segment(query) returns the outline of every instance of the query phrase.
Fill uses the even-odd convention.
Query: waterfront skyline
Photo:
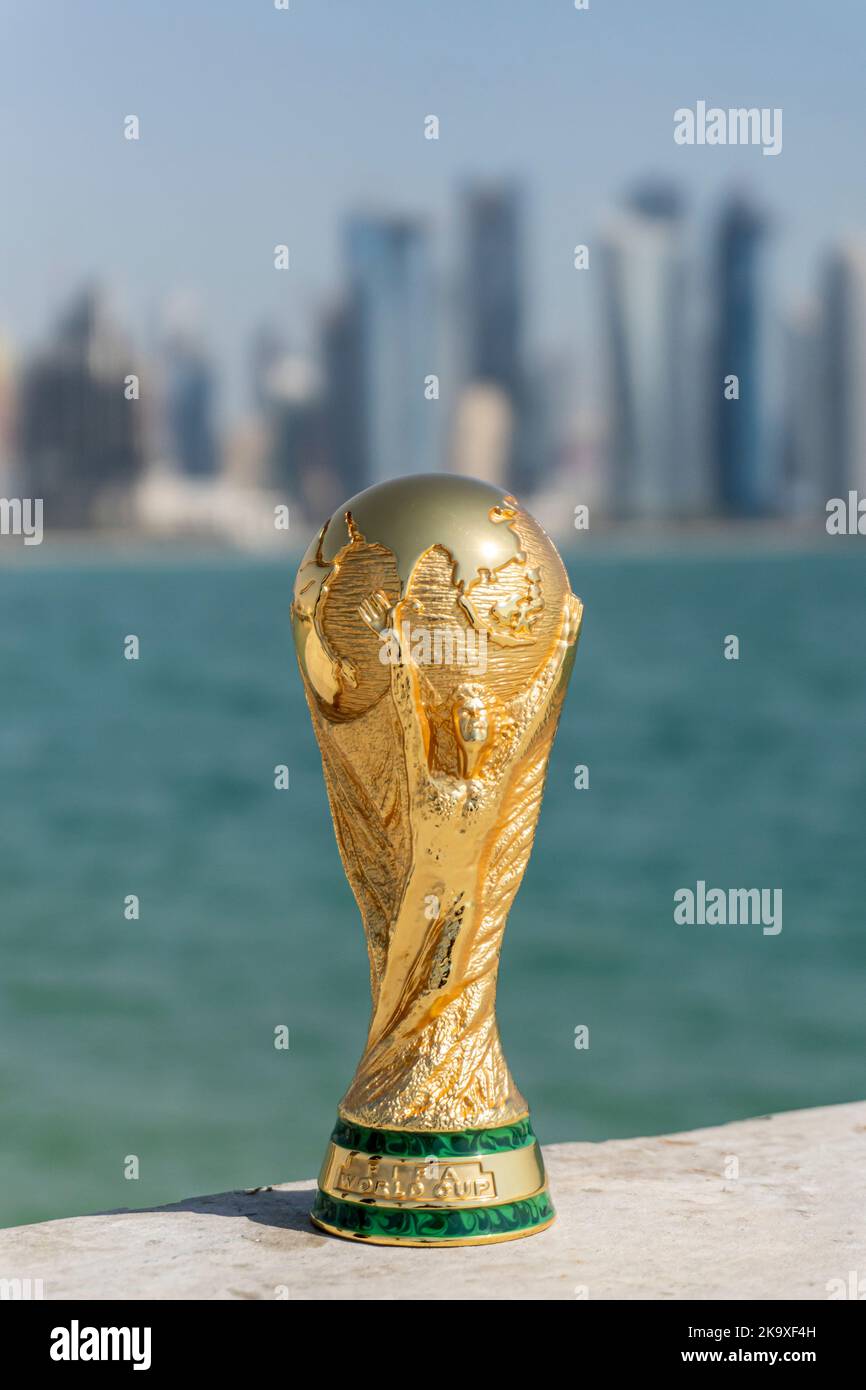
[[[0,89],[11,118],[0,125],[7,255],[0,263],[0,326],[26,354],[45,338],[61,298],[94,275],[118,290],[134,337],[144,343],[153,329],[153,305],[180,286],[193,288],[207,308],[207,340],[223,367],[220,410],[232,417],[243,406],[244,358],[251,335],[272,317],[299,335],[294,348],[310,348],[304,336],[341,272],[341,213],[360,205],[423,215],[433,223],[441,260],[458,236],[452,190],[470,172],[524,179],[530,201],[527,344],[534,353],[565,352],[575,390],[593,372],[592,279],[574,274],[572,245],[591,242],[610,202],[648,171],[686,186],[693,217],[712,216],[719,189],[742,183],[778,214],[775,261],[786,298],[815,277],[823,245],[866,224],[866,188],[850,174],[859,164],[858,123],[848,108],[864,104],[859,68],[866,17],[854,3],[836,4],[816,31],[813,14],[770,0],[759,8],[740,0],[708,14],[684,0],[669,0],[663,16],[635,1],[577,11],[568,3],[539,7],[485,2],[469,8],[444,0],[424,29],[407,33],[397,3],[379,0],[372,19],[348,4],[243,7],[216,0],[183,25],[167,0],[153,0],[147,7],[82,0],[74,15],[22,7],[0,15]],[[674,143],[674,110],[703,96],[719,103],[785,107],[785,143],[780,157],[766,160],[756,148],[684,148]],[[292,269],[279,279],[272,268],[272,247],[281,241],[292,248]],[[123,119],[130,112],[141,118],[141,140],[124,140]],[[440,139],[424,139],[424,117],[440,117]]]
[[[9,407],[36,362],[55,351],[57,316],[86,283],[117,291],[116,318],[141,368],[144,463],[176,470],[188,481],[280,490],[309,515],[378,478],[438,466],[481,475],[530,496],[558,490],[606,515],[664,520],[709,515],[816,514],[829,481],[863,480],[863,292],[858,268],[866,194],[848,175],[859,152],[844,84],[866,22],[855,5],[839,5],[820,30],[772,0],[757,15],[740,0],[708,18],[673,0],[662,24],[639,3],[527,13],[515,3],[465,10],[445,0],[428,27],[407,35],[390,0],[378,0],[375,26],[338,1],[326,18],[311,6],[246,9],[217,1],[186,27],[163,0],[144,8],[84,0],[75,18],[3,14],[5,97],[16,118],[0,130],[10,254],[0,260],[0,464],[8,473],[15,427]],[[766,109],[778,116],[773,159],[755,145],[678,144],[676,111],[720,103]],[[166,332],[167,309],[197,306],[180,331]],[[833,48],[834,83],[821,70],[822,44]],[[731,372],[740,378],[736,403],[720,393]],[[328,82],[310,80],[327,59]]]
[[[245,347],[245,408],[234,423],[216,408],[226,371],[203,330],[207,307],[178,297],[153,308],[161,328],[148,349],[119,321],[99,288],[91,285],[62,306],[52,333],[34,356],[7,370],[6,476],[25,493],[46,489],[63,529],[95,523],[150,525],[153,475],[274,492],[312,521],[364,487],[398,474],[448,469],[476,475],[528,497],[557,493],[614,520],[675,521],[705,517],[818,516],[834,483],[837,493],[862,482],[864,342],[866,338],[866,254],[858,241],[833,243],[824,252],[825,275],[814,283],[815,311],[800,315],[772,294],[773,215],[738,192],[720,198],[706,256],[696,251],[686,191],[667,180],[643,179],[622,196],[594,242],[595,294],[592,306],[598,384],[563,385],[561,364],[545,360],[525,346],[526,230],[534,212],[522,183],[476,178],[453,189],[463,235],[449,276],[434,276],[437,248],[430,226],[422,217],[346,210],[341,218],[344,259],[328,305],[305,330],[310,348],[297,349],[298,325],[261,325]],[[103,448],[99,410],[82,432],[80,411],[60,406],[80,390],[101,401],[108,379],[126,414],[134,462]],[[190,496],[172,487],[155,512],[163,520],[175,509],[180,531]],[[231,497],[219,505],[219,529],[231,531]],[[788,313],[786,334],[775,326]]]

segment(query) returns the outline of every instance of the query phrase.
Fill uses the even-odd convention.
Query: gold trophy
[[[452,475],[415,475],[373,486],[341,506],[313,540],[298,569],[292,608],[293,630],[342,861],[363,918],[370,963],[372,1010],[365,1050],[343,1101],[320,1174],[312,1221],[336,1235],[377,1243],[419,1245],[475,1244],[512,1239],[539,1231],[554,1219],[540,1148],[502,1051],[495,1013],[497,970],[505,922],[529,858],[551,748],[583,614],[555,547],[540,525],[508,494],[486,483]]]

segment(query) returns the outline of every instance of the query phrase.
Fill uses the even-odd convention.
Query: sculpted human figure
[[[402,729],[408,780],[412,842],[411,867],[389,937],[387,962],[361,1063],[342,1108],[361,1119],[374,1119],[377,1099],[386,1092],[396,1119],[459,1123],[485,1116],[495,1103],[507,1075],[507,1114],[525,1113],[526,1105],[507,1073],[491,1005],[507,908],[487,891],[487,870],[506,816],[508,797],[520,775],[543,776],[546,748],[540,767],[523,768],[541,726],[552,714],[551,697],[579,631],[583,605],[570,592],[563,600],[560,630],[552,651],[530,687],[501,706],[485,698],[483,686],[470,682],[457,686],[452,713],[465,775],[457,777],[429,767],[430,732],[422,694],[421,673],[400,635],[420,614],[406,599],[391,607],[386,595],[374,594],[361,606],[362,617],[375,632],[397,634],[398,659],[390,664],[391,691]],[[518,888],[525,862],[509,884],[508,906]],[[447,1078],[447,1115],[442,1113],[442,1082]],[[437,909],[431,921],[426,919],[431,903]]]

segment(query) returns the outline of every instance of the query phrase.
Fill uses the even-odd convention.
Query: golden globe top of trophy
[[[540,525],[509,495],[486,483],[452,475],[416,475],[376,485],[343,504],[313,540],[298,569],[292,607],[293,631],[343,865],[362,915],[369,953],[372,1009],[365,1050],[342,1102],[321,1173],[312,1219],[320,1227],[346,1237],[388,1244],[474,1244],[531,1235],[554,1220],[541,1153],[501,1046],[495,1013],[497,970],[505,922],[529,858],[551,748],[583,615],[557,551]]]

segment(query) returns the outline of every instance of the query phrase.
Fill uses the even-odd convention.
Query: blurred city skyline
[[[704,256],[694,248],[687,202],[678,183],[647,178],[621,198],[590,243],[573,247],[575,275],[594,275],[595,379],[569,387],[566,358],[533,354],[527,329],[531,207],[521,182],[464,179],[455,192],[462,238],[448,279],[437,283],[435,238],[426,218],[388,211],[346,212],[341,219],[344,264],[325,309],[307,326],[309,347],[300,351],[289,325],[264,321],[247,340],[242,407],[233,419],[217,405],[226,368],[210,344],[198,305],[178,294],[155,306],[153,336],[138,343],[98,282],[77,287],[60,307],[52,331],[30,356],[18,356],[7,338],[0,366],[0,479],[8,490],[45,498],[57,531],[102,524],[163,532],[211,531],[246,542],[277,502],[290,503],[304,522],[315,522],[355,491],[401,473],[449,469],[478,476],[524,495],[590,505],[601,517],[661,522],[713,518],[819,518],[828,497],[866,486],[866,245],[840,240],[824,249],[812,295],[788,306],[774,298],[772,212],[734,190],[722,204]]]
[[[270,311],[300,320],[329,292],[341,269],[340,217],[348,206],[392,207],[432,217],[444,252],[453,229],[452,189],[469,171],[493,178],[523,176],[536,210],[530,283],[533,335],[550,347],[573,340],[574,297],[587,292],[572,272],[570,247],[590,238],[608,203],[646,174],[684,182],[694,208],[711,219],[721,189],[742,182],[777,211],[785,235],[777,249],[781,279],[789,292],[810,279],[817,250],[834,237],[866,225],[866,188],[850,175],[859,165],[858,113],[865,103],[860,80],[866,16],[852,0],[841,0],[820,14],[768,0],[759,9],[743,0],[713,10],[676,0],[656,8],[632,0],[575,11],[569,0],[533,7],[485,0],[470,9],[442,0],[425,24],[399,26],[400,5],[384,0],[364,8],[336,0],[324,7],[296,0],[288,12],[264,3],[81,0],[73,13],[59,5],[0,8],[0,142],[9,258],[0,267],[4,327],[28,351],[49,331],[58,303],[76,283],[98,276],[122,292],[136,335],[146,332],[156,302],[179,288],[194,290],[208,306],[208,329],[224,360],[234,338],[245,339]],[[677,146],[673,139],[673,111],[702,97],[718,104],[784,108],[782,156],[766,160],[756,148]],[[291,245],[294,271],[275,283],[269,249],[280,241]],[[140,141],[123,140],[123,119],[132,112],[141,119]],[[439,115],[440,140],[424,140],[424,117]]]
[[[326,507],[340,485],[430,466],[493,474],[529,495],[557,489],[618,516],[807,514],[862,466],[862,230],[866,225],[866,189],[849,175],[856,166],[860,63],[866,20],[855,4],[839,3],[819,19],[770,0],[758,11],[739,0],[715,13],[676,0],[657,10],[635,3],[525,7],[483,3],[468,12],[447,0],[421,24],[401,27],[396,4],[332,5],[123,4],[84,0],[73,16],[59,8],[0,11],[6,254],[0,261],[0,432],[33,366],[54,358],[69,319],[84,313],[84,286],[106,287],[116,299],[115,319],[142,374],[139,433],[130,425],[118,482],[159,460],[199,479],[226,465],[234,480],[286,488],[305,472],[301,511]],[[770,160],[755,146],[682,147],[673,140],[675,110],[698,102],[783,110],[784,148]],[[56,459],[59,441],[27,426],[28,447]],[[743,377],[741,399],[723,402],[720,380],[730,371]],[[274,269],[274,247],[289,249],[289,269]],[[437,402],[422,394],[431,373],[439,377]],[[577,245],[588,247],[589,268],[574,269]],[[129,116],[141,123],[138,140],[123,138]],[[493,223],[484,228],[483,199],[493,199]]]

